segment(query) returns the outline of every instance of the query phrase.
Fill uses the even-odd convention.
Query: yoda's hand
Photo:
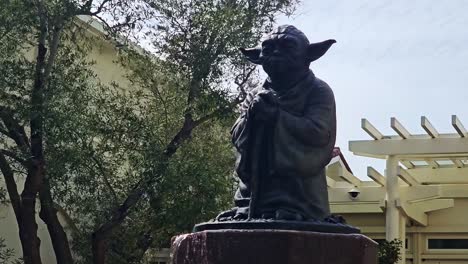
[[[263,91],[258,93],[252,101],[249,108],[249,113],[253,116],[254,120],[266,122],[267,121],[271,121],[275,119],[278,111],[278,102],[276,96],[271,92],[267,91]]]

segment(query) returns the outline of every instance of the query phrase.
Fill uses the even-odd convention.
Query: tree
[[[124,1],[120,0],[84,1],[17,1],[2,1],[0,31],[2,42],[0,53],[0,69],[5,73],[0,79],[0,166],[19,227],[25,263],[40,263],[35,204],[38,197],[41,207],[39,215],[47,225],[58,263],[73,263],[69,240],[57,216],[58,209],[72,221],[74,252],[80,252],[79,262],[92,258],[94,263],[122,260],[128,263],[138,262],[148,247],[167,243],[167,238],[176,232],[187,231],[194,223],[213,216],[228,200],[231,181],[228,177],[232,156],[227,138],[235,107],[255,83],[255,70],[241,59],[237,51],[238,47],[255,45],[262,33],[270,29],[275,15],[294,6],[295,1],[280,0],[276,1]],[[141,32],[154,41],[150,49],[157,52],[153,55],[137,53],[124,45],[122,63],[130,69],[129,78],[134,85],[131,92],[114,85],[110,87],[100,84],[86,57],[87,43],[76,41],[77,29],[73,19],[80,14],[93,16],[101,20],[112,37],[124,44],[127,36]],[[14,180],[15,175],[24,175],[24,189],[20,194]],[[38,50],[35,60],[28,60],[27,50]],[[192,206],[186,206],[196,197],[207,197]],[[139,253],[133,254],[124,245],[132,245]],[[160,221],[149,226],[149,217]],[[182,219],[181,214],[195,216],[190,219]],[[181,190],[190,190],[186,195],[181,195]]]
[[[37,236],[36,209],[36,200],[39,196],[41,203],[40,217],[47,225],[56,255],[58,263],[73,263],[67,236],[57,217],[57,211],[54,207],[50,188],[44,151],[44,116],[48,109],[45,108],[51,77],[57,68],[56,60],[59,53],[64,32],[73,26],[73,20],[78,15],[98,15],[105,9],[110,10],[114,7],[123,5],[122,1],[103,1],[97,6],[92,0],[86,1],[43,1],[10,0],[1,2],[0,35],[2,43],[0,53],[2,76],[0,83],[0,129],[2,148],[0,152],[0,169],[4,177],[11,203],[17,219],[24,260],[25,263],[41,263],[39,248],[41,243]],[[15,174],[25,175],[24,187],[20,194],[14,179]],[[37,55],[34,60],[27,59],[27,50],[37,50]],[[115,25],[121,27],[131,24],[131,20],[126,20],[124,24],[120,23]]]
[[[232,113],[233,109],[245,96],[245,88],[249,86],[254,69],[243,62],[238,54],[238,47],[255,45],[261,34],[271,29],[275,15],[293,6],[296,1],[209,1],[205,0],[191,1],[184,0],[174,1],[147,1],[154,10],[157,15],[154,19],[158,24],[158,29],[155,34],[146,33],[155,40],[153,47],[158,57],[165,58],[164,68],[177,76],[177,90],[185,100],[178,102],[178,126],[175,130],[169,129],[167,138],[157,155],[158,159],[152,169],[146,172],[138,183],[134,186],[125,199],[113,212],[111,219],[100,226],[93,235],[93,247],[94,263],[104,263],[107,249],[106,243],[109,237],[122,223],[144,194],[152,191],[150,187],[157,186],[162,176],[167,173],[170,162],[176,152],[191,136],[194,129],[211,120],[222,117],[227,113]],[[230,96],[233,87],[223,85],[229,78],[236,83],[239,91],[238,96]],[[157,87],[156,78],[145,77],[142,85]]]

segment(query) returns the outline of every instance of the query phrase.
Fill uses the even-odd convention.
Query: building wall
[[[408,221],[406,229],[406,237],[407,241],[406,250],[406,263],[411,264],[468,264],[468,248],[462,249],[432,249],[428,248],[428,239],[465,239],[468,244],[468,198],[455,198],[454,207],[431,212],[428,213],[428,227],[417,226]],[[341,214],[347,220],[348,224],[359,227],[365,235],[376,240],[381,239],[385,239],[385,215],[383,211],[382,213],[355,213]]]

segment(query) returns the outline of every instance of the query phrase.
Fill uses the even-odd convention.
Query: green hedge
[[[386,240],[380,243],[379,244],[378,249],[379,247],[378,254],[378,263],[381,264],[394,264],[398,262],[401,258],[400,250],[402,247],[402,241],[398,239],[395,239],[391,241],[386,241]]]

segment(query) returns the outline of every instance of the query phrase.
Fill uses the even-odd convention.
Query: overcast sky
[[[293,18],[282,17],[277,24],[292,24],[302,30],[312,43],[332,38],[338,40],[325,56],[311,65],[316,75],[328,83],[334,91],[336,97],[338,126],[337,146],[341,148],[355,175],[366,180],[366,166],[373,166],[383,173],[385,161],[354,156],[348,149],[348,140],[371,139],[360,127],[360,118],[368,118],[383,134],[395,134],[390,127],[390,117],[396,117],[412,133],[421,135],[424,131],[420,126],[420,116],[425,115],[441,133],[456,133],[451,124],[451,115],[455,114],[468,126],[468,1],[464,0],[436,1],[416,0],[409,1],[405,0],[380,1],[370,0],[334,0],[320,1],[304,0]]]

